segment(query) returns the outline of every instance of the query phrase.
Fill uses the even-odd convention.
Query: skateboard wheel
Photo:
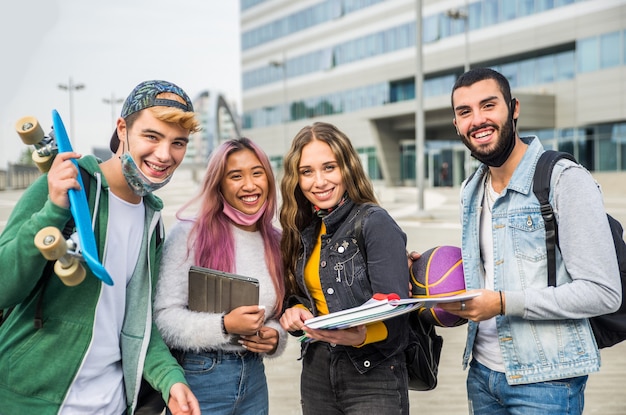
[[[54,266],[54,270],[56,274],[66,286],[75,286],[83,282],[85,278],[86,274],[85,268],[82,265],[79,260],[75,259],[70,262],[69,266],[64,266],[61,261],[57,261]]]
[[[31,116],[27,116],[19,119],[16,123],[15,127],[18,134],[24,143],[28,145],[33,145],[42,141],[45,136],[44,132],[36,118]]]
[[[67,253],[67,244],[61,232],[58,228],[50,226],[42,229],[37,233],[34,239],[35,246],[39,249],[43,256],[48,260],[57,260],[62,257]]]
[[[45,156],[41,156],[37,153],[36,149],[32,154],[31,158],[38,168],[40,172],[45,173],[49,171],[53,161],[54,161],[54,156],[52,155]]]

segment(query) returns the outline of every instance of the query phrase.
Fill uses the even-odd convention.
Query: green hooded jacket
[[[47,262],[34,244],[35,233],[47,226],[54,226],[62,230],[71,216],[70,210],[54,205],[48,198],[47,175],[43,174],[26,190],[16,205],[0,238],[0,309],[15,307],[0,329],[0,411],[7,415],[31,413],[41,415],[58,413],[90,347],[96,307],[103,283],[93,275],[85,265],[87,275],[82,283],[74,287],[65,286],[55,275],[50,278],[43,292],[43,328],[35,328],[33,321],[39,294],[35,288]],[[156,246],[156,232],[163,232],[160,217],[163,202],[153,194],[144,197],[146,216],[142,246],[137,265],[127,288],[126,309],[120,341],[128,414],[133,414],[142,374],[153,387],[161,392],[166,403],[169,398],[169,391],[172,385],[179,382],[186,383],[183,370],[172,356],[153,323],[152,314],[152,301],[157,280],[162,246]],[[98,165],[98,160],[92,156],[85,156],[78,162],[90,175],[89,204],[92,215],[96,211],[94,229],[99,256],[102,260],[107,237],[109,187]]]

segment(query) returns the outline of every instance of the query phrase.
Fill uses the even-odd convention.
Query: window
[[[598,38],[593,36],[592,38],[582,39],[577,42],[576,47],[577,73],[583,73],[598,70],[599,68],[598,49],[599,51]]]
[[[614,32],[600,36],[600,69],[608,68],[618,66],[622,62],[621,53],[621,32]]]
[[[537,59],[537,83],[550,83],[554,81],[554,78],[556,61],[555,56],[552,55],[548,56],[544,56]]]
[[[501,8],[501,13],[502,21],[507,21],[515,19],[517,16],[517,12],[516,8],[519,1],[505,1],[501,3],[500,2]]]
[[[423,38],[423,42],[425,44],[434,42],[440,39],[439,22],[439,15],[432,15],[424,18],[423,21],[423,33],[422,31]]]
[[[557,81],[573,79],[575,75],[575,68],[574,51],[568,51],[566,52],[560,53],[555,56],[556,68],[556,79]]]

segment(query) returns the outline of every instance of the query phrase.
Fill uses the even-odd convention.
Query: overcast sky
[[[149,79],[163,79],[173,82],[186,90],[192,100],[205,89],[221,91],[229,100],[241,101],[239,15],[239,1],[233,0],[20,0],[4,2],[0,9],[0,81],[2,85],[0,104],[0,169],[7,169],[7,162],[15,162],[25,147],[15,132],[15,121],[26,115],[36,116],[47,134],[51,125],[51,110],[57,109],[70,132],[70,98],[68,92],[60,89],[57,85],[82,84],[84,88],[73,92],[74,137],[70,137],[77,152],[90,153],[93,146],[107,147],[113,128],[112,107],[102,99],[125,98],[139,82]],[[118,116],[122,105],[116,104],[114,113]]]

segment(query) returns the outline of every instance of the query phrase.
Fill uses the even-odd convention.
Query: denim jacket
[[[330,313],[361,305],[371,298],[374,293],[396,293],[402,298],[408,297],[409,270],[407,266],[406,249],[406,235],[384,209],[376,206],[357,205],[348,200],[323,219],[326,229],[326,234],[322,235],[322,240],[319,271],[322,289]],[[384,321],[389,334],[385,340],[358,347],[337,346],[332,349],[338,352],[345,351],[358,371],[364,373],[397,353],[402,353],[407,344],[408,336],[406,329],[407,317],[405,315]],[[296,265],[296,276],[299,287],[307,298],[300,300],[316,315],[315,303],[304,282],[304,269],[318,237],[322,219],[315,217],[312,223],[304,229],[301,236],[303,249]],[[367,264],[360,253],[355,236],[355,217],[359,209],[370,209],[362,220],[362,233],[367,256]]]
[[[536,136],[521,139],[529,146],[509,183],[492,208],[492,233],[494,244],[494,289],[505,292],[507,303],[505,316],[496,316],[497,332],[508,384],[524,384],[585,375],[599,370],[600,355],[587,317],[614,309],[614,286],[619,280],[601,275],[605,270],[609,276],[614,271],[610,253],[613,248],[599,192],[592,179],[585,176],[582,167],[568,161],[559,161],[553,170],[552,183],[559,180],[563,172],[570,168],[584,190],[581,195],[574,192],[567,196],[571,202],[574,197],[578,203],[592,203],[596,212],[586,212],[584,217],[571,218],[572,206],[568,210],[568,217],[556,218],[559,222],[567,220],[568,228],[560,227],[558,233],[571,232],[561,239],[561,250],[557,252],[557,287],[547,287],[547,259],[545,243],[545,229],[538,202],[532,191],[533,172],[543,148]],[[479,234],[485,175],[489,169],[482,164],[461,191],[463,233],[462,244],[464,271],[468,290],[483,288],[484,280]],[[595,276],[580,267],[581,252],[591,251],[590,255],[600,255],[599,263],[607,263]],[[470,321],[462,366],[467,367],[478,329],[478,323]],[[575,226],[579,232],[598,232],[597,240],[569,236]],[[558,193],[558,188],[551,192],[551,202],[554,207],[554,193]],[[576,283],[584,289],[575,291]]]

